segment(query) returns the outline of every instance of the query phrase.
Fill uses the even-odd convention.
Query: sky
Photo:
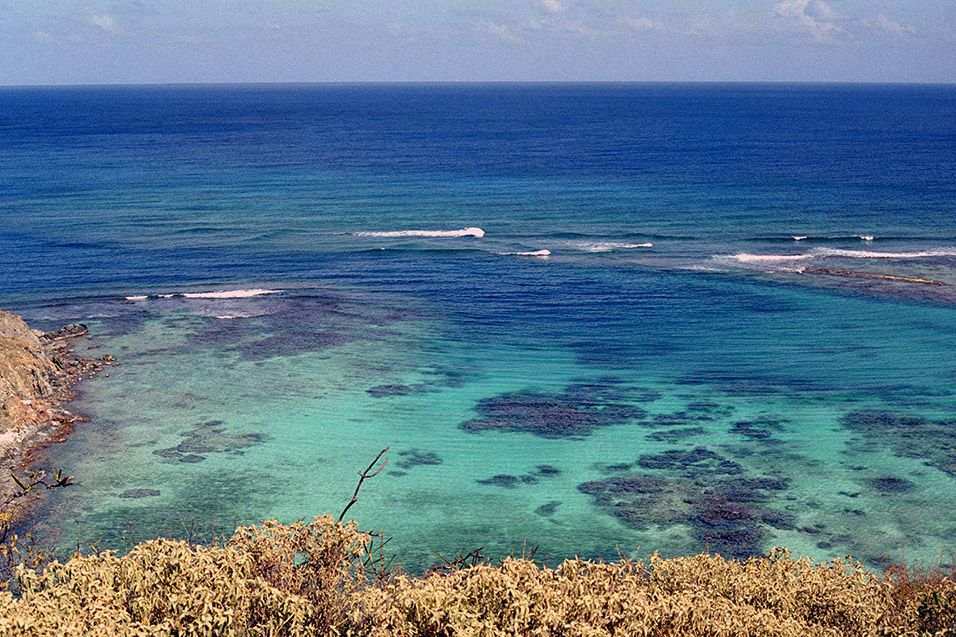
[[[956,82],[956,0],[267,0],[0,0],[0,85],[119,84],[273,82],[556,81]]]

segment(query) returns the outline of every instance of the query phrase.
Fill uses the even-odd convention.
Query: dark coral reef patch
[[[150,489],[129,489],[119,494],[119,498],[137,499],[139,498],[161,496],[160,490]]]
[[[543,479],[555,477],[562,472],[558,469],[550,465],[537,465],[534,471],[517,476],[509,474],[498,474],[490,478],[475,480],[478,484],[508,488],[515,488],[521,484],[534,484]]]
[[[782,430],[784,420],[772,418],[759,418],[757,419],[736,421],[730,431],[731,434],[742,436],[753,441],[764,443],[769,443],[774,442],[772,437],[774,433]]]
[[[401,458],[396,462],[396,466],[406,470],[421,465],[437,465],[443,462],[441,458],[434,452],[414,448],[401,451],[397,455]]]
[[[744,471],[741,466],[704,447],[697,447],[692,450],[671,450],[658,454],[647,454],[640,456],[637,464],[646,469],[650,469],[671,471],[687,477],[693,477],[711,475],[738,475]]]
[[[632,528],[645,530],[653,526],[688,525],[696,542],[725,557],[744,558],[762,553],[762,542],[768,534],[767,527],[793,530],[795,519],[792,515],[771,509],[767,505],[771,493],[786,490],[788,483],[786,479],[772,477],[743,475],[743,469],[737,464],[709,450],[700,447],[691,451],[673,450],[660,454],[642,456],[636,463],[618,464],[615,468],[631,467],[664,471],[666,475],[637,474],[618,475],[605,480],[588,482],[579,485],[579,490],[594,497],[596,504]]]
[[[860,438],[859,445],[866,449],[882,447],[887,448],[900,457],[923,459],[924,464],[938,469],[956,478],[956,419],[934,420],[917,415],[877,410],[860,410],[845,415],[841,420],[841,424]]]
[[[462,423],[459,427],[466,431],[476,432],[486,430],[525,432],[546,438],[582,437],[601,427],[621,424],[646,418],[646,411],[632,404],[646,397],[645,390],[637,390],[634,397],[628,389],[606,380],[593,383],[576,383],[559,393],[525,390],[507,393],[481,400],[475,408],[480,417]]]
[[[884,495],[891,495],[908,492],[915,488],[915,483],[893,476],[883,476],[869,481],[869,485],[879,492]]]
[[[390,384],[374,386],[366,390],[366,393],[376,398],[381,398],[422,394],[428,392],[428,386],[424,384],[419,383],[410,385],[404,384]]]
[[[495,486],[512,489],[517,487],[520,483],[520,479],[516,476],[509,474],[497,474],[489,478],[476,480],[477,483],[488,486]]]
[[[262,434],[255,433],[241,434],[228,434],[222,425],[222,421],[209,421],[198,425],[193,429],[181,434],[185,439],[176,446],[153,451],[152,453],[168,460],[186,463],[193,463],[205,460],[204,454],[213,453],[222,453],[241,454],[247,448],[263,442],[267,437]]]
[[[707,432],[703,427],[682,427],[657,431],[647,435],[647,439],[664,442],[675,443],[685,439],[706,434]]]

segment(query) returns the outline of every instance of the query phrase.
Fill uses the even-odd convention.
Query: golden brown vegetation
[[[857,564],[840,560],[823,563],[794,558],[785,550],[742,562],[711,555],[666,559],[653,555],[647,560],[604,564],[572,559],[551,570],[523,558],[436,571],[421,578],[381,571],[367,546],[371,536],[325,516],[285,526],[269,520],[260,527],[241,527],[224,545],[204,546],[169,540],[153,540],[138,545],[123,557],[108,553],[73,558],[37,570],[20,566],[16,574],[18,595],[0,594],[0,635],[541,635],[767,635],[956,635],[956,583],[943,572],[918,573],[900,567],[878,577]]]

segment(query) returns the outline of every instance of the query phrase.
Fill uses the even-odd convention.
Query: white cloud
[[[598,39],[606,37],[606,33],[598,29],[586,25],[579,22],[572,22],[563,26],[562,30],[585,38]]]
[[[45,32],[41,31],[34,31],[32,35],[35,42],[40,43],[48,43],[52,41],[51,35]]]
[[[841,14],[835,9],[826,3],[820,0],[817,0],[809,3],[808,10],[811,14],[818,19],[832,21],[840,18]]]
[[[903,25],[902,23],[889,19],[885,14],[878,14],[875,26],[888,34],[898,37],[904,37],[910,35],[916,35],[916,28],[910,25]]]
[[[783,0],[774,5],[774,13],[782,17],[794,19],[806,30],[812,34],[818,41],[831,41],[836,34],[845,33],[844,29],[834,22],[842,16],[833,8],[821,0]]]
[[[623,17],[622,19],[625,24],[636,31],[647,31],[662,30],[664,26],[662,22],[653,20],[646,18],[635,18]]]
[[[481,24],[482,28],[496,38],[502,40],[510,42],[518,42],[518,39],[514,32],[506,25],[484,20]]]
[[[125,32],[115,21],[112,17],[106,14],[92,16],[90,19],[90,23],[111,34],[120,35],[124,34]]]
[[[567,7],[558,0],[534,0],[534,6],[538,9],[549,14],[557,14],[567,12]]]
[[[770,18],[764,14],[734,11],[729,11],[722,13],[690,16],[676,31],[686,35],[714,37],[736,37],[746,34],[759,34],[768,32],[770,28]]]

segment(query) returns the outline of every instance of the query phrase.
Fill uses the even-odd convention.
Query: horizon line
[[[912,81],[830,80],[378,80],[374,81],[352,80],[327,81],[267,81],[205,82],[153,82],[54,84],[0,84],[0,89],[133,88],[192,87],[240,87],[379,86],[491,86],[498,85],[603,86],[678,85],[705,85],[822,86],[904,86],[946,87],[956,86],[956,82]]]

